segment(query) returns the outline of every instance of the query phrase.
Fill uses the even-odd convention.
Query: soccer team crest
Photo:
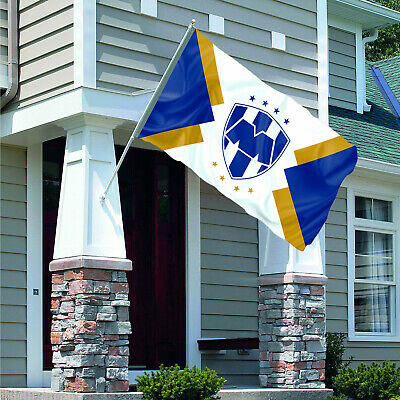
[[[290,141],[288,136],[278,122],[267,112],[256,107],[248,105],[235,103],[227,119],[223,135],[223,153],[226,166],[232,179],[250,179],[260,175],[267,171],[274,165],[284,152]]]

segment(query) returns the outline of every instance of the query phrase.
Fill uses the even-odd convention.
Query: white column
[[[317,236],[312,244],[307,246],[304,251],[299,251],[288,243],[271,232],[263,223],[259,222],[259,275],[284,274],[303,274],[324,275],[324,267],[322,253],[323,247],[321,242],[324,240],[324,233],[323,231]]]
[[[54,253],[54,259],[58,259],[78,256],[124,258],[126,257],[119,193],[118,180],[114,180],[109,190],[105,201],[101,202],[100,197],[116,165],[112,126],[107,124],[106,120],[83,118],[76,123],[63,126],[67,131],[67,136],[62,181]]]

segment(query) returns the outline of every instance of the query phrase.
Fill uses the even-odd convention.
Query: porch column
[[[322,234],[303,252],[297,250],[286,242],[276,236],[263,225],[259,227],[260,239],[259,311],[260,367],[260,383],[261,387],[284,388],[324,388],[325,370],[325,338],[326,322],[325,287],[328,279],[324,274],[320,241]]]
[[[118,183],[115,179],[104,202],[100,202],[100,197],[116,164],[113,137],[113,126],[104,119],[83,117],[65,126],[67,136],[53,260],[50,264],[52,275],[52,294],[51,307],[52,317],[51,338],[54,367],[52,371],[51,387],[53,391],[84,392],[110,392],[129,391],[128,373],[129,338],[130,333],[128,287],[126,271],[132,269],[132,263],[126,258]]]

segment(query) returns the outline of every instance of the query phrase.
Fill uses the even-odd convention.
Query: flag
[[[138,137],[157,146],[193,170],[200,178],[217,188],[220,192],[243,208],[246,212],[262,221],[277,235],[285,239],[300,251],[312,243],[325,222],[340,185],[345,177],[353,171],[357,160],[357,149],[316,118],[307,110],[292,99],[267,85],[239,63],[223,52],[196,30],[191,36],[144,126]]]

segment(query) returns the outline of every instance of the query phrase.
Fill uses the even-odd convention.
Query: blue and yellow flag
[[[268,86],[240,64],[217,48],[199,32],[194,31],[139,136],[140,138],[157,146],[192,169],[201,179],[216,187],[219,191],[245,209],[247,213],[261,220],[276,234],[285,239],[298,249],[303,250],[307,244],[311,244],[325,222],[330,208],[344,178],[353,171],[357,161],[356,148],[312,115],[307,110],[292,99]]]

